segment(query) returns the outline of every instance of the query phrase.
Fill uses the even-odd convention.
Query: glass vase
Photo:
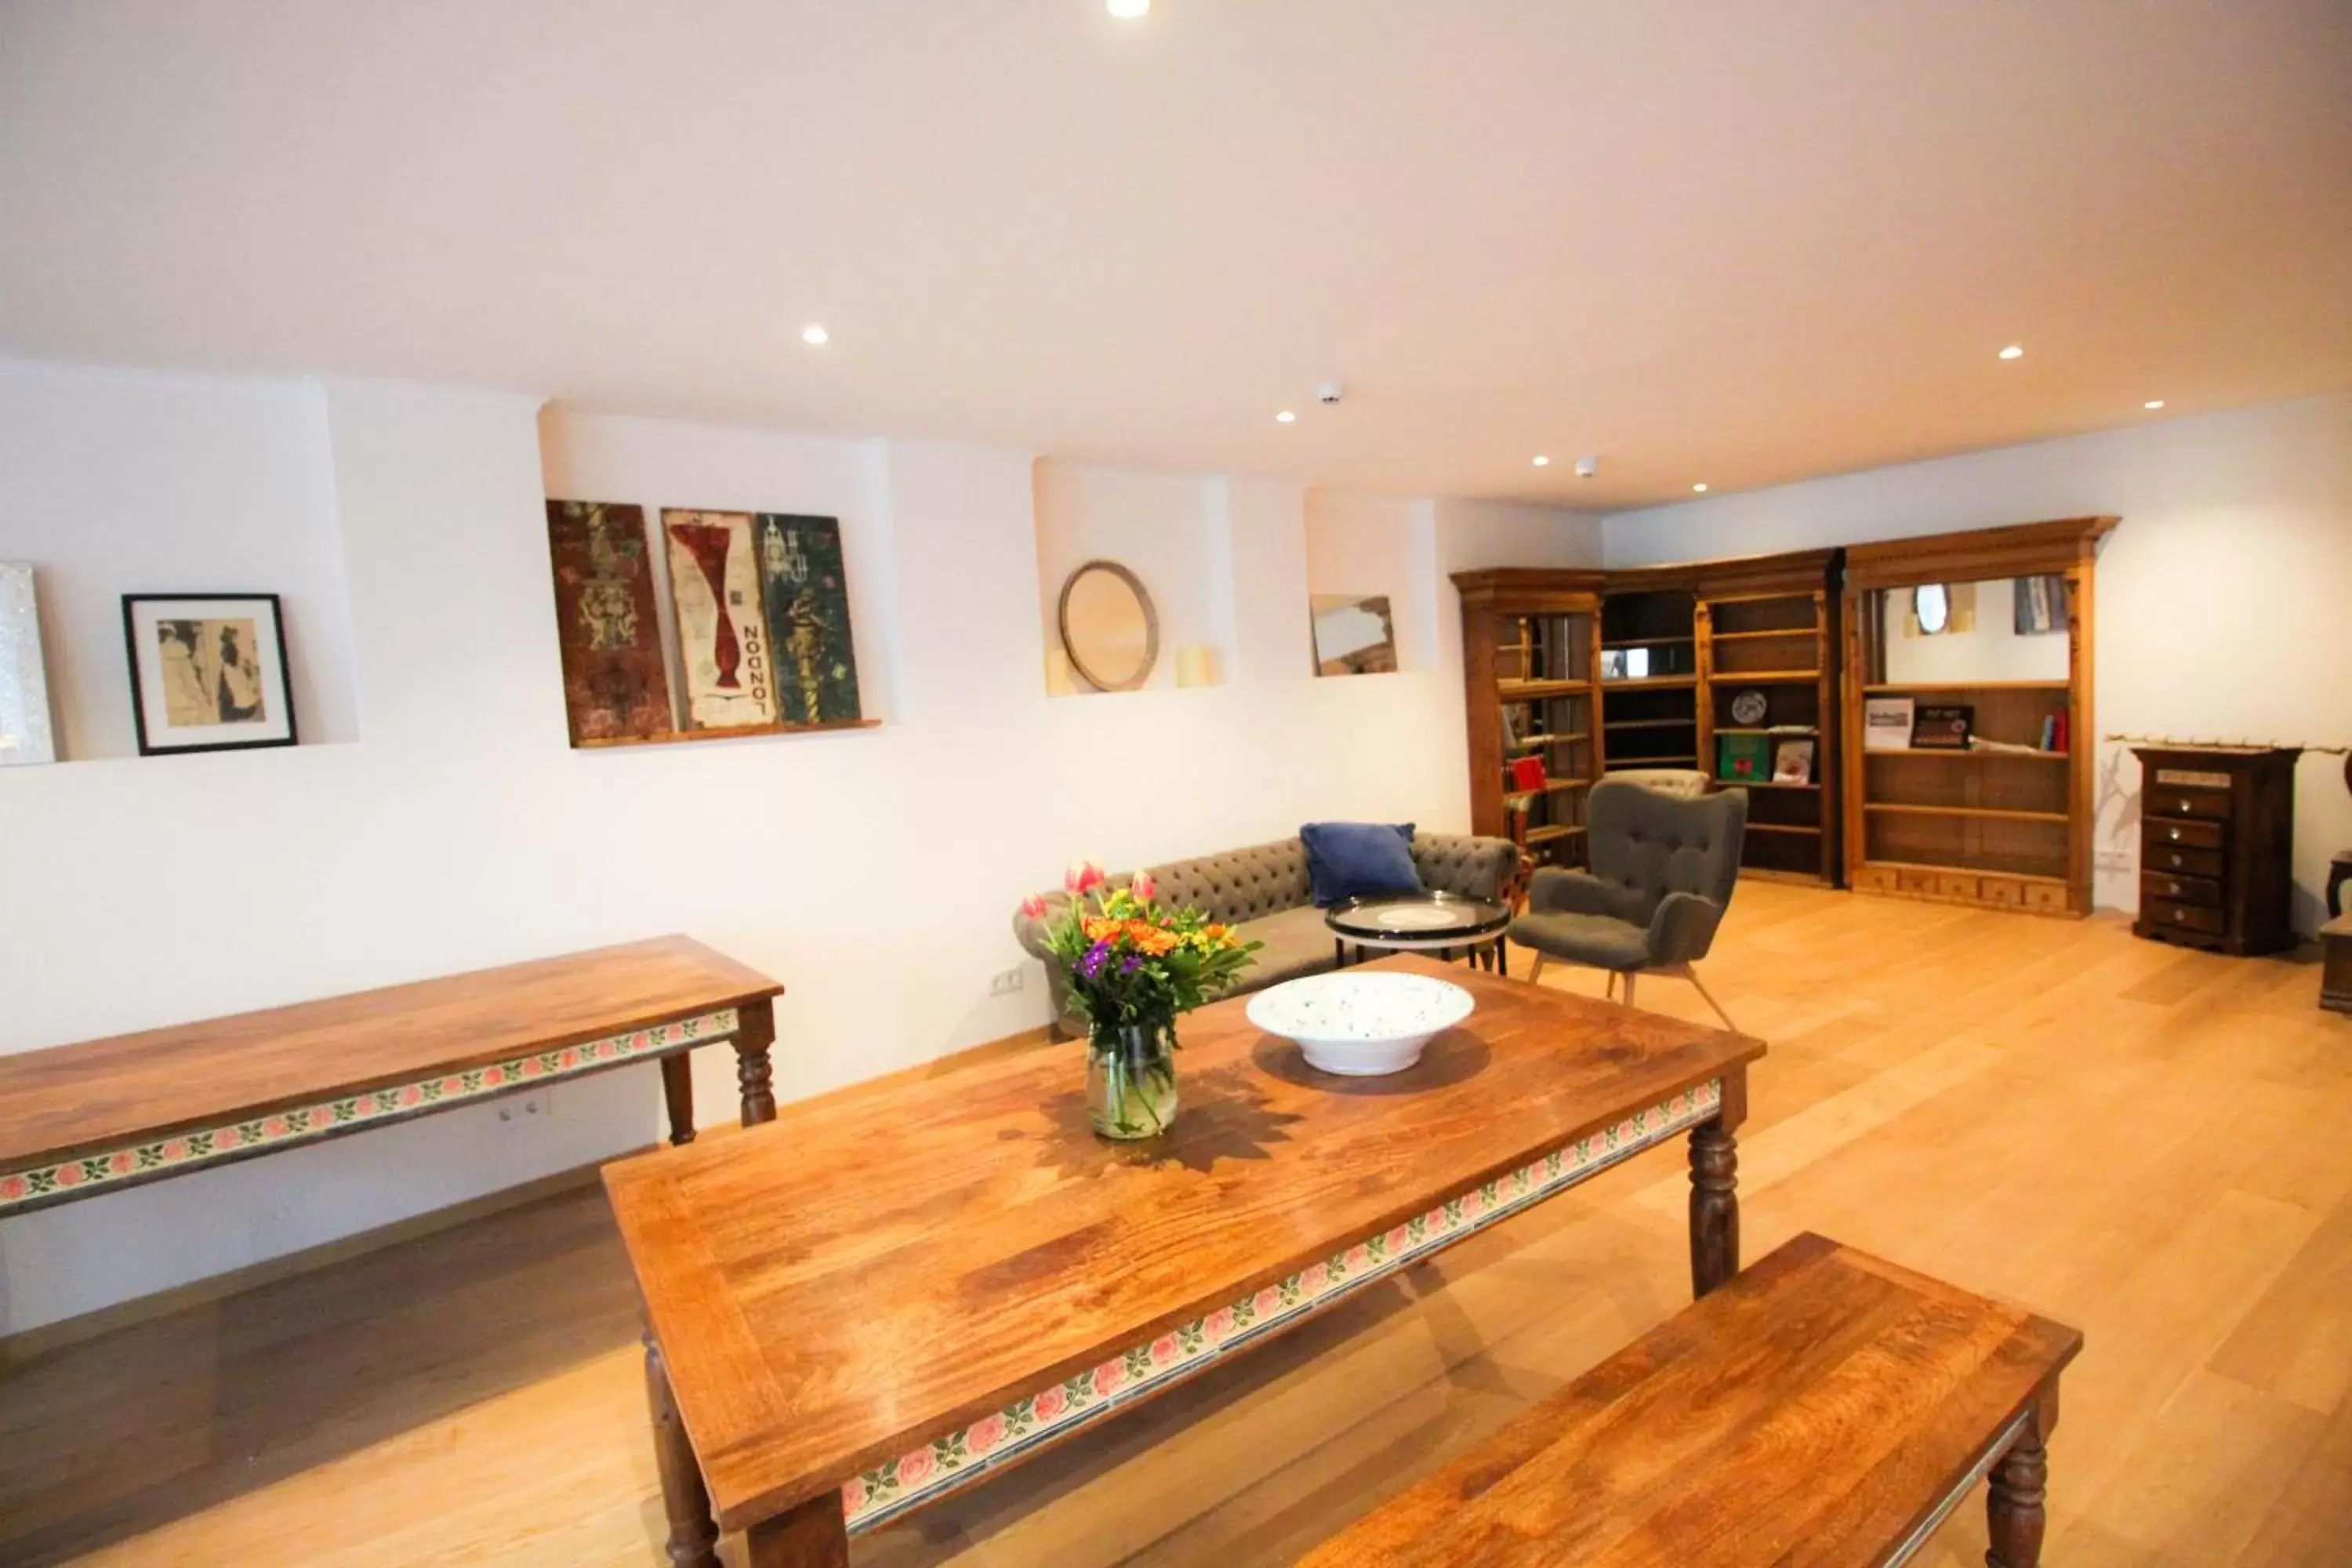
[[[1155,1138],[1169,1131],[1180,1106],[1175,1074],[1175,1032],[1172,1019],[1148,1023],[1096,1026],[1091,1034],[1087,1074],[1087,1103],[1094,1131],[1108,1140],[1129,1141]]]

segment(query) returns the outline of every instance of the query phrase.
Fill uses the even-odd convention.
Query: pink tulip
[[[1023,900],[1020,906],[1020,911],[1024,916],[1033,920],[1044,918],[1048,908],[1043,896],[1033,894]]]
[[[1138,902],[1149,905],[1156,896],[1156,881],[1148,871],[1139,871],[1132,879],[1129,890]]]
[[[1066,871],[1065,883],[1066,890],[1074,895],[1083,895],[1107,880],[1106,874],[1100,866],[1090,860],[1074,862]]]

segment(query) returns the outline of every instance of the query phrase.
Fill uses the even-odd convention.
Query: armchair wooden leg
[[[1625,1005],[1629,1007],[1635,1005],[1635,990],[1637,972],[1628,971],[1622,974],[1623,995],[1622,999]]]
[[[1619,972],[1612,970],[1606,972],[1605,995],[1608,999],[1614,1000],[1616,996],[1619,978]]]
[[[1539,983],[1541,974],[1547,961],[1547,956],[1540,949],[1532,949],[1528,978],[1530,983]]]
[[[1682,967],[1681,973],[1697,990],[1702,997],[1721,1020],[1726,1029],[1735,1033],[1740,1032],[1727,1012],[1707,989],[1696,973],[1695,967],[1687,964]]]

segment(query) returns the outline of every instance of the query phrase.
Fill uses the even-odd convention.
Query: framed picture
[[[759,567],[771,648],[775,658],[777,700],[781,721],[793,727],[856,721],[862,716],[839,521],[835,518],[761,513],[756,518]]]
[[[33,570],[29,564],[0,563],[0,766],[52,763],[57,760],[38,622]]]
[[[1390,602],[1386,595],[1309,595],[1317,675],[1339,676],[1397,672],[1399,668]]]
[[[1972,705],[1922,704],[1916,706],[1911,746],[1914,751],[1964,751],[1969,749],[1974,710]]]
[[[751,513],[667,509],[662,512],[688,728],[697,730],[768,727],[778,723],[779,710]]]
[[[2067,617],[2065,577],[2057,573],[2015,578],[2013,584],[2013,634],[2019,636],[2049,634],[2064,629]]]
[[[122,601],[139,746],[142,755],[282,746],[298,743],[295,719],[289,694],[280,605],[277,595],[129,595]]]
[[[669,688],[662,652],[644,513],[640,506],[551,500],[546,502],[569,727],[572,743],[657,737],[674,728]]]

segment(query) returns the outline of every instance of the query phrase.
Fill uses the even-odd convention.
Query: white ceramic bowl
[[[1341,972],[1310,976],[1281,984],[1253,995],[1246,1011],[1251,1022],[1266,1032],[1297,1041],[1309,1064],[1329,1073],[1351,1076],[1379,1076],[1401,1071],[1415,1064],[1431,1037],[1467,1017],[1475,1006],[1472,995],[1458,985],[1426,976],[1401,973]]]

